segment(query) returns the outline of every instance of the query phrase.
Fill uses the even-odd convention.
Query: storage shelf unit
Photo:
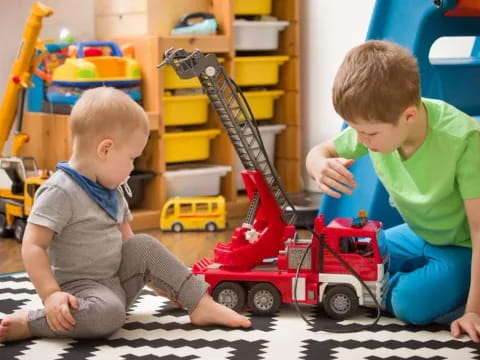
[[[101,40],[107,39],[133,45],[135,56],[143,70],[143,105],[151,120],[151,133],[146,149],[136,164],[137,170],[147,170],[155,173],[155,177],[147,185],[144,198],[139,208],[133,211],[133,229],[138,230],[158,227],[161,208],[166,199],[165,173],[166,169],[164,135],[169,130],[164,123],[164,71],[156,67],[163,59],[164,51],[170,47],[181,48],[191,51],[197,48],[206,53],[211,52],[222,58],[222,64],[229,74],[234,74],[235,67],[234,30],[234,0],[137,0],[132,2],[120,0],[95,0],[96,14],[96,37]],[[289,26],[280,35],[278,50],[269,51],[267,55],[289,55],[289,60],[280,67],[279,82],[275,88],[284,92],[275,103],[273,123],[285,124],[286,128],[276,140],[275,165],[288,192],[297,192],[302,188],[301,175],[302,161],[300,152],[301,116],[300,108],[299,25],[300,0],[272,0],[272,14],[280,19],[289,21]],[[30,142],[23,147],[22,155],[34,155],[41,168],[53,169],[57,161],[69,158],[70,138],[66,115],[39,113],[25,113],[23,131],[32,134]],[[229,139],[214,111],[209,105],[209,117],[203,128],[220,129],[221,133],[211,143],[209,158],[202,163],[232,166],[233,171],[221,178],[220,193],[227,198],[228,209],[245,203],[245,196],[238,195],[235,170],[236,156]],[[192,11],[208,11],[214,14],[220,29],[219,35],[185,36],[170,36],[169,32],[177,20],[184,14]]]

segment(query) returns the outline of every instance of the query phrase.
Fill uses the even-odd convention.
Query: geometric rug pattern
[[[250,360],[264,359],[273,360],[292,359],[321,360],[325,359],[354,360],[400,359],[405,360],[439,360],[444,359],[461,360],[480,359],[480,344],[475,344],[466,337],[455,339],[451,337],[448,327],[440,325],[418,326],[407,325],[394,318],[384,315],[376,325],[368,326],[375,319],[376,311],[362,308],[353,318],[338,322],[328,319],[320,306],[301,306],[304,315],[315,325],[315,329],[304,322],[291,305],[282,305],[279,312],[271,317],[258,317],[247,313],[253,325],[250,329],[232,329],[220,327],[195,327],[190,324],[187,313],[145,288],[129,310],[125,326],[107,339],[97,340],[51,339],[33,339],[0,345],[0,359],[37,360],[94,360],[149,360],[153,359],[172,360],[215,359]],[[25,272],[0,277],[0,318],[17,310],[27,310],[41,307],[41,302]],[[318,328],[335,330],[343,333],[317,331]]]

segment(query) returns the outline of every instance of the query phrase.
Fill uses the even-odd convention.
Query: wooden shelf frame
[[[154,172],[155,176],[146,186],[145,196],[137,210],[133,210],[133,229],[138,230],[158,227],[161,208],[166,200],[165,162],[164,155],[164,134],[166,130],[163,119],[163,71],[158,71],[157,66],[163,59],[164,51],[170,47],[181,48],[191,51],[197,48],[204,52],[216,53],[224,59],[223,66],[229,74],[234,74],[234,59],[236,55],[234,44],[234,0],[140,0],[132,2],[105,0],[95,0],[97,21],[118,21],[118,15],[137,23],[141,21],[145,29],[157,35],[108,36],[108,27],[102,26],[105,36],[97,32],[97,38],[114,40],[122,44],[128,43],[132,45],[143,72],[143,105],[150,118],[151,133],[144,153],[136,163],[136,169]],[[283,90],[285,94],[276,101],[273,122],[287,125],[286,129],[276,137],[275,165],[285,187],[290,192],[299,192],[303,186],[301,177],[303,162],[301,151],[302,116],[301,112],[300,75],[300,0],[272,0],[272,14],[281,20],[289,20],[289,25],[280,35],[278,50],[257,55],[289,55],[289,61],[280,67],[279,82],[274,88]],[[24,117],[23,131],[31,135],[31,141],[24,146],[21,155],[34,155],[40,168],[54,169],[56,162],[69,159],[71,144],[67,115],[27,112]],[[221,129],[221,134],[212,141],[208,163],[232,166],[232,171],[221,179],[221,194],[226,197],[230,209],[246,208],[245,195],[239,195],[236,186],[236,155],[229,138],[211,106],[206,127]],[[219,35],[199,36],[169,36],[170,29],[183,13],[199,10],[208,11],[214,13],[220,29]]]

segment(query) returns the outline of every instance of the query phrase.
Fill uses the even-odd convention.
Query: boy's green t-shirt
[[[430,243],[437,245],[457,245],[471,247],[470,231],[464,205],[464,199],[480,198],[480,126],[474,119],[452,106],[442,101],[423,98],[423,103],[427,111],[428,123],[428,133],[424,142],[412,156],[404,161],[397,150],[388,154],[382,154],[369,151],[364,145],[357,142],[356,132],[351,128],[345,129],[333,140],[339,157],[356,159],[369,153],[377,175],[385,187],[397,209],[407,224],[420,236]]]

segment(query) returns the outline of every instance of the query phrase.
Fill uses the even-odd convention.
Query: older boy
[[[413,56],[404,48],[386,41],[369,41],[351,50],[346,56],[335,78],[333,89],[333,103],[336,111],[350,125],[334,139],[320,144],[311,149],[306,160],[307,170],[323,192],[334,197],[352,193],[357,184],[348,168],[355,160],[369,153],[375,170],[406,223],[386,230],[386,243],[391,256],[390,285],[386,306],[388,310],[400,319],[413,324],[424,324],[432,322],[464,304],[468,296],[465,313],[451,324],[451,332],[456,338],[465,331],[475,342],[479,342],[480,323],[480,129],[475,120],[443,101],[421,98],[418,66]]]

